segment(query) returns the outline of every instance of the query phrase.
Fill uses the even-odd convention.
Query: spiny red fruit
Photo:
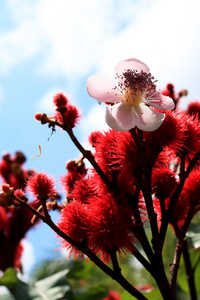
[[[182,122],[184,129],[184,137],[182,142],[182,146],[178,153],[179,156],[183,155],[187,155],[190,159],[199,151],[200,147],[200,126],[198,118],[198,116],[195,117],[191,116],[186,115],[188,114],[184,114],[183,113],[181,122]]]
[[[183,121],[184,115],[181,114],[176,112],[166,112],[165,117],[165,118],[162,124],[156,131],[146,134],[146,141],[145,143],[152,145],[156,145],[162,149],[163,147],[167,147],[167,148],[176,152],[180,151],[180,150],[183,145],[183,140],[185,136]]]
[[[94,147],[95,151],[94,155],[98,163],[103,170],[106,174],[108,176],[112,179],[113,173],[120,172],[123,168],[127,169],[127,168],[133,171],[135,167],[139,164],[140,160],[140,156],[138,150],[134,141],[130,133],[128,132],[119,132],[112,130],[107,131],[102,134],[95,132],[90,137],[90,141]]]
[[[61,213],[61,216],[59,221],[58,226],[63,232],[72,238],[77,242],[81,242],[85,240],[87,240],[88,234],[88,225],[90,221],[88,217],[88,207],[79,201],[71,201],[70,203],[65,206]],[[61,238],[62,247],[67,250],[69,250],[69,256],[73,254],[77,257],[81,254],[77,249],[65,240]]]
[[[55,194],[54,181],[54,179],[44,172],[40,172],[42,173],[36,173],[29,177],[28,181],[27,182],[27,189],[36,197],[40,198],[40,200],[47,199],[51,197]]]
[[[194,207],[198,205],[200,205],[200,167],[193,169],[189,176],[186,180],[184,185],[183,190],[181,194],[181,198],[187,198],[190,205]]]
[[[90,203],[89,218],[90,221],[88,225],[88,244],[91,249],[96,253],[100,253],[103,260],[108,262],[109,258],[109,251],[119,251],[119,253],[128,252],[132,252],[134,248],[133,243],[135,242],[135,238],[131,230],[133,228],[132,213],[131,207],[121,205],[116,203],[115,199],[108,193],[104,198],[94,197],[93,198]]]
[[[188,107],[187,112],[189,115],[194,116],[198,116],[198,119],[200,119],[200,101],[193,101],[195,102],[191,102]]]
[[[152,178],[152,187],[153,191],[158,198],[160,199],[164,199],[170,197],[177,185],[177,182],[176,175],[173,170],[170,169],[165,167],[166,168],[155,168],[153,169]]]

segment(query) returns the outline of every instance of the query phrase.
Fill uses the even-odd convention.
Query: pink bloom
[[[149,72],[149,68],[142,62],[136,59],[130,59],[119,62],[115,67],[115,80],[104,74],[100,73],[89,77],[87,81],[87,90],[90,96],[101,102],[105,102],[108,104],[106,108],[106,121],[109,126],[115,130],[120,131],[127,131],[136,126],[140,129],[146,131],[153,131],[160,127],[164,118],[164,114],[155,110],[170,110],[174,108],[174,102],[170,97],[162,95],[158,90],[157,92],[154,78]]]

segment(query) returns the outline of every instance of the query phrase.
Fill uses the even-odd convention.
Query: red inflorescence
[[[62,113],[62,115],[60,111],[56,111],[54,116],[60,124],[66,124],[70,127],[72,128],[76,126],[79,122],[81,115],[80,111],[78,107],[69,103],[66,106],[65,112],[64,110]]]
[[[29,175],[34,173],[30,170],[26,171],[23,167],[25,161],[25,157],[23,153],[18,150],[13,157],[8,153],[3,155],[2,160],[0,163],[0,171],[1,179],[4,183],[2,185],[1,197],[0,205],[5,204],[5,208],[0,206],[0,242],[1,246],[0,253],[0,270],[4,271],[9,267],[14,267],[22,272],[21,257],[23,250],[21,242],[25,235],[28,230],[35,224],[37,224],[37,218],[34,223],[30,223],[33,216],[31,212],[27,211],[25,207],[16,204],[18,203],[12,201],[20,198],[20,199],[24,201],[28,201],[25,194],[26,180]],[[39,200],[31,202],[30,204],[33,208],[37,209],[41,204]],[[6,203],[1,203],[3,199]],[[15,208],[13,204],[17,205],[16,207]]]
[[[65,106],[68,104],[68,98],[62,93],[58,93],[54,96],[53,101],[53,102],[56,107]]]

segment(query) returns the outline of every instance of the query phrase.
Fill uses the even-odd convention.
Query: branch
[[[61,128],[68,133],[72,141],[77,148],[83,155],[91,164],[103,181],[107,186],[110,191],[112,189],[112,185],[110,181],[106,175],[97,163],[92,154],[91,151],[87,150],[83,147],[75,136],[72,129],[69,125],[65,123],[65,117],[63,116],[63,112],[60,112],[61,115],[63,120],[63,125],[61,124],[56,120],[54,120],[53,125],[51,123],[51,126],[57,126]]]
[[[138,138],[135,137],[135,130],[129,130],[135,140],[137,144],[141,156],[142,166],[142,172],[140,180],[141,188],[144,198],[146,205],[148,216],[150,223],[152,238],[152,242],[155,253],[155,260],[153,260],[152,268],[155,268],[154,277],[161,292],[164,299],[175,299],[174,295],[170,289],[169,283],[165,271],[162,256],[162,249],[160,245],[160,237],[158,232],[157,215],[154,210],[151,187],[151,172],[152,168],[148,164],[145,153],[143,138],[143,133],[141,130],[137,129],[138,134]]]
[[[181,193],[184,185],[185,181],[196,164],[200,158],[200,151],[194,156],[185,172],[183,169],[183,167],[181,167],[182,170],[181,175],[180,182],[177,186],[170,200],[170,203],[168,208],[166,212],[164,217],[163,217],[160,231],[161,247],[163,247],[164,241],[166,235],[167,229],[170,219],[170,217],[173,211]]]
[[[194,215],[195,210],[191,209],[190,209],[186,217],[185,222],[181,229],[178,228],[178,226],[174,225],[174,229],[177,237],[177,245],[175,251],[174,260],[172,265],[171,266],[170,275],[171,273],[170,280],[170,285],[173,291],[175,291],[176,286],[176,282],[178,273],[178,270],[180,265],[180,261],[181,255],[184,250],[183,251],[185,242],[186,244],[185,235],[186,233],[190,223]],[[193,282],[192,291],[196,290],[195,289],[194,284]],[[196,300],[196,298],[193,299]]]
[[[54,232],[80,251],[87,255],[90,259],[92,261],[104,272],[114,280],[119,283],[122,287],[138,300],[148,300],[148,299],[127,281],[120,272],[116,272],[109,267],[92,252],[84,243],[78,242],[73,239],[69,236],[65,234],[62,230],[60,230],[52,220],[50,216],[46,210],[44,216],[32,207],[22,200],[17,198],[18,202],[23,206],[34,214],[50,227]]]
[[[189,255],[188,250],[187,240],[185,240],[183,244],[183,254],[184,260],[186,271],[189,287],[190,292],[191,300],[198,300],[195,286],[194,277],[194,273],[191,264]]]

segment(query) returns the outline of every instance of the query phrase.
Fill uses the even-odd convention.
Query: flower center
[[[137,70],[132,70],[128,69],[120,75],[116,74],[116,78],[119,78],[118,87],[115,87],[120,89],[120,90],[124,95],[124,101],[128,102],[131,105],[135,105],[141,103],[145,97],[148,93],[156,90],[155,80],[151,73],[147,73],[141,70],[139,73]]]
[[[125,101],[131,105],[135,105],[141,103],[143,98],[143,92],[142,94],[139,90],[135,92],[136,91],[129,90],[127,89],[124,94],[125,98]]]

